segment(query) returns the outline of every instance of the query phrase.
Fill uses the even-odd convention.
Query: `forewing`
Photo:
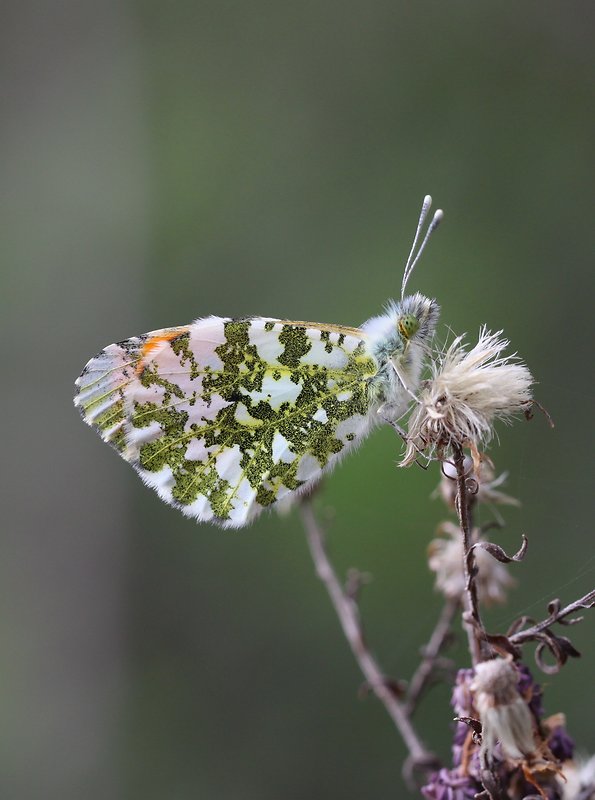
[[[167,329],[109,347],[89,362],[77,383],[79,392],[75,400],[87,422],[97,428],[104,439],[113,444],[162,498],[190,516],[232,527],[244,525],[266,507],[287,496],[304,490],[366,434],[370,425],[368,382],[376,374],[377,364],[369,351],[365,334],[356,329],[255,318],[236,320],[209,317],[184,328]]]

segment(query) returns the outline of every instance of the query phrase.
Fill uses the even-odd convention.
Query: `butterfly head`
[[[420,325],[419,321],[413,314],[404,314],[398,321],[398,329],[402,338],[408,340],[418,332]]]
[[[436,328],[440,310],[437,302],[419,293],[414,293],[397,302],[389,301],[384,313],[367,321],[362,327],[372,341],[372,349],[380,365],[385,364],[391,359],[403,360],[407,363],[420,363]]]
[[[401,302],[394,305],[392,310],[395,318],[397,333],[401,340],[404,351],[413,343],[423,344],[431,339],[435,331],[439,315],[439,306],[435,300],[427,298],[419,293],[404,297]]]

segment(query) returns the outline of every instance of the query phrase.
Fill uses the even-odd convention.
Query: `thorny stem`
[[[398,698],[375,658],[370,652],[366,644],[358,606],[356,600],[345,592],[329,559],[325,546],[323,533],[314,514],[310,501],[306,500],[301,503],[301,513],[311,553],[318,576],[325,585],[353,654],[370,688],[382,703],[396,726],[408,749],[410,765],[428,770],[436,769],[436,757],[428,751],[415,730],[408,715],[405,705]]]
[[[434,630],[427,644],[423,649],[423,658],[409,683],[407,695],[406,710],[408,715],[412,715],[422,694],[426,688],[436,669],[436,665],[440,654],[451,631],[452,623],[460,605],[458,599],[448,599],[443,608]]]
[[[464,606],[466,619],[465,624],[473,667],[483,660],[482,643],[485,638],[485,631],[480,615],[475,577],[476,573],[475,557],[471,549],[472,543],[472,525],[470,511],[470,500],[464,464],[464,452],[462,446],[453,443],[453,459],[456,471],[457,494],[455,503],[463,539],[463,566],[465,586]]]

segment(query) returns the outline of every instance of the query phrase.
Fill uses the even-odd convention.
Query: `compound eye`
[[[401,317],[398,321],[398,329],[401,335],[404,339],[409,340],[412,336],[416,334],[420,327],[419,319],[412,314],[408,314]]]

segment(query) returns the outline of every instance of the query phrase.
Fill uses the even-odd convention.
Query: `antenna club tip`
[[[432,202],[432,198],[431,195],[427,194],[424,198],[423,201],[423,205],[428,207],[431,206]]]
[[[434,221],[435,225],[437,225],[442,221],[444,217],[444,213],[442,209],[437,209],[434,215]]]

